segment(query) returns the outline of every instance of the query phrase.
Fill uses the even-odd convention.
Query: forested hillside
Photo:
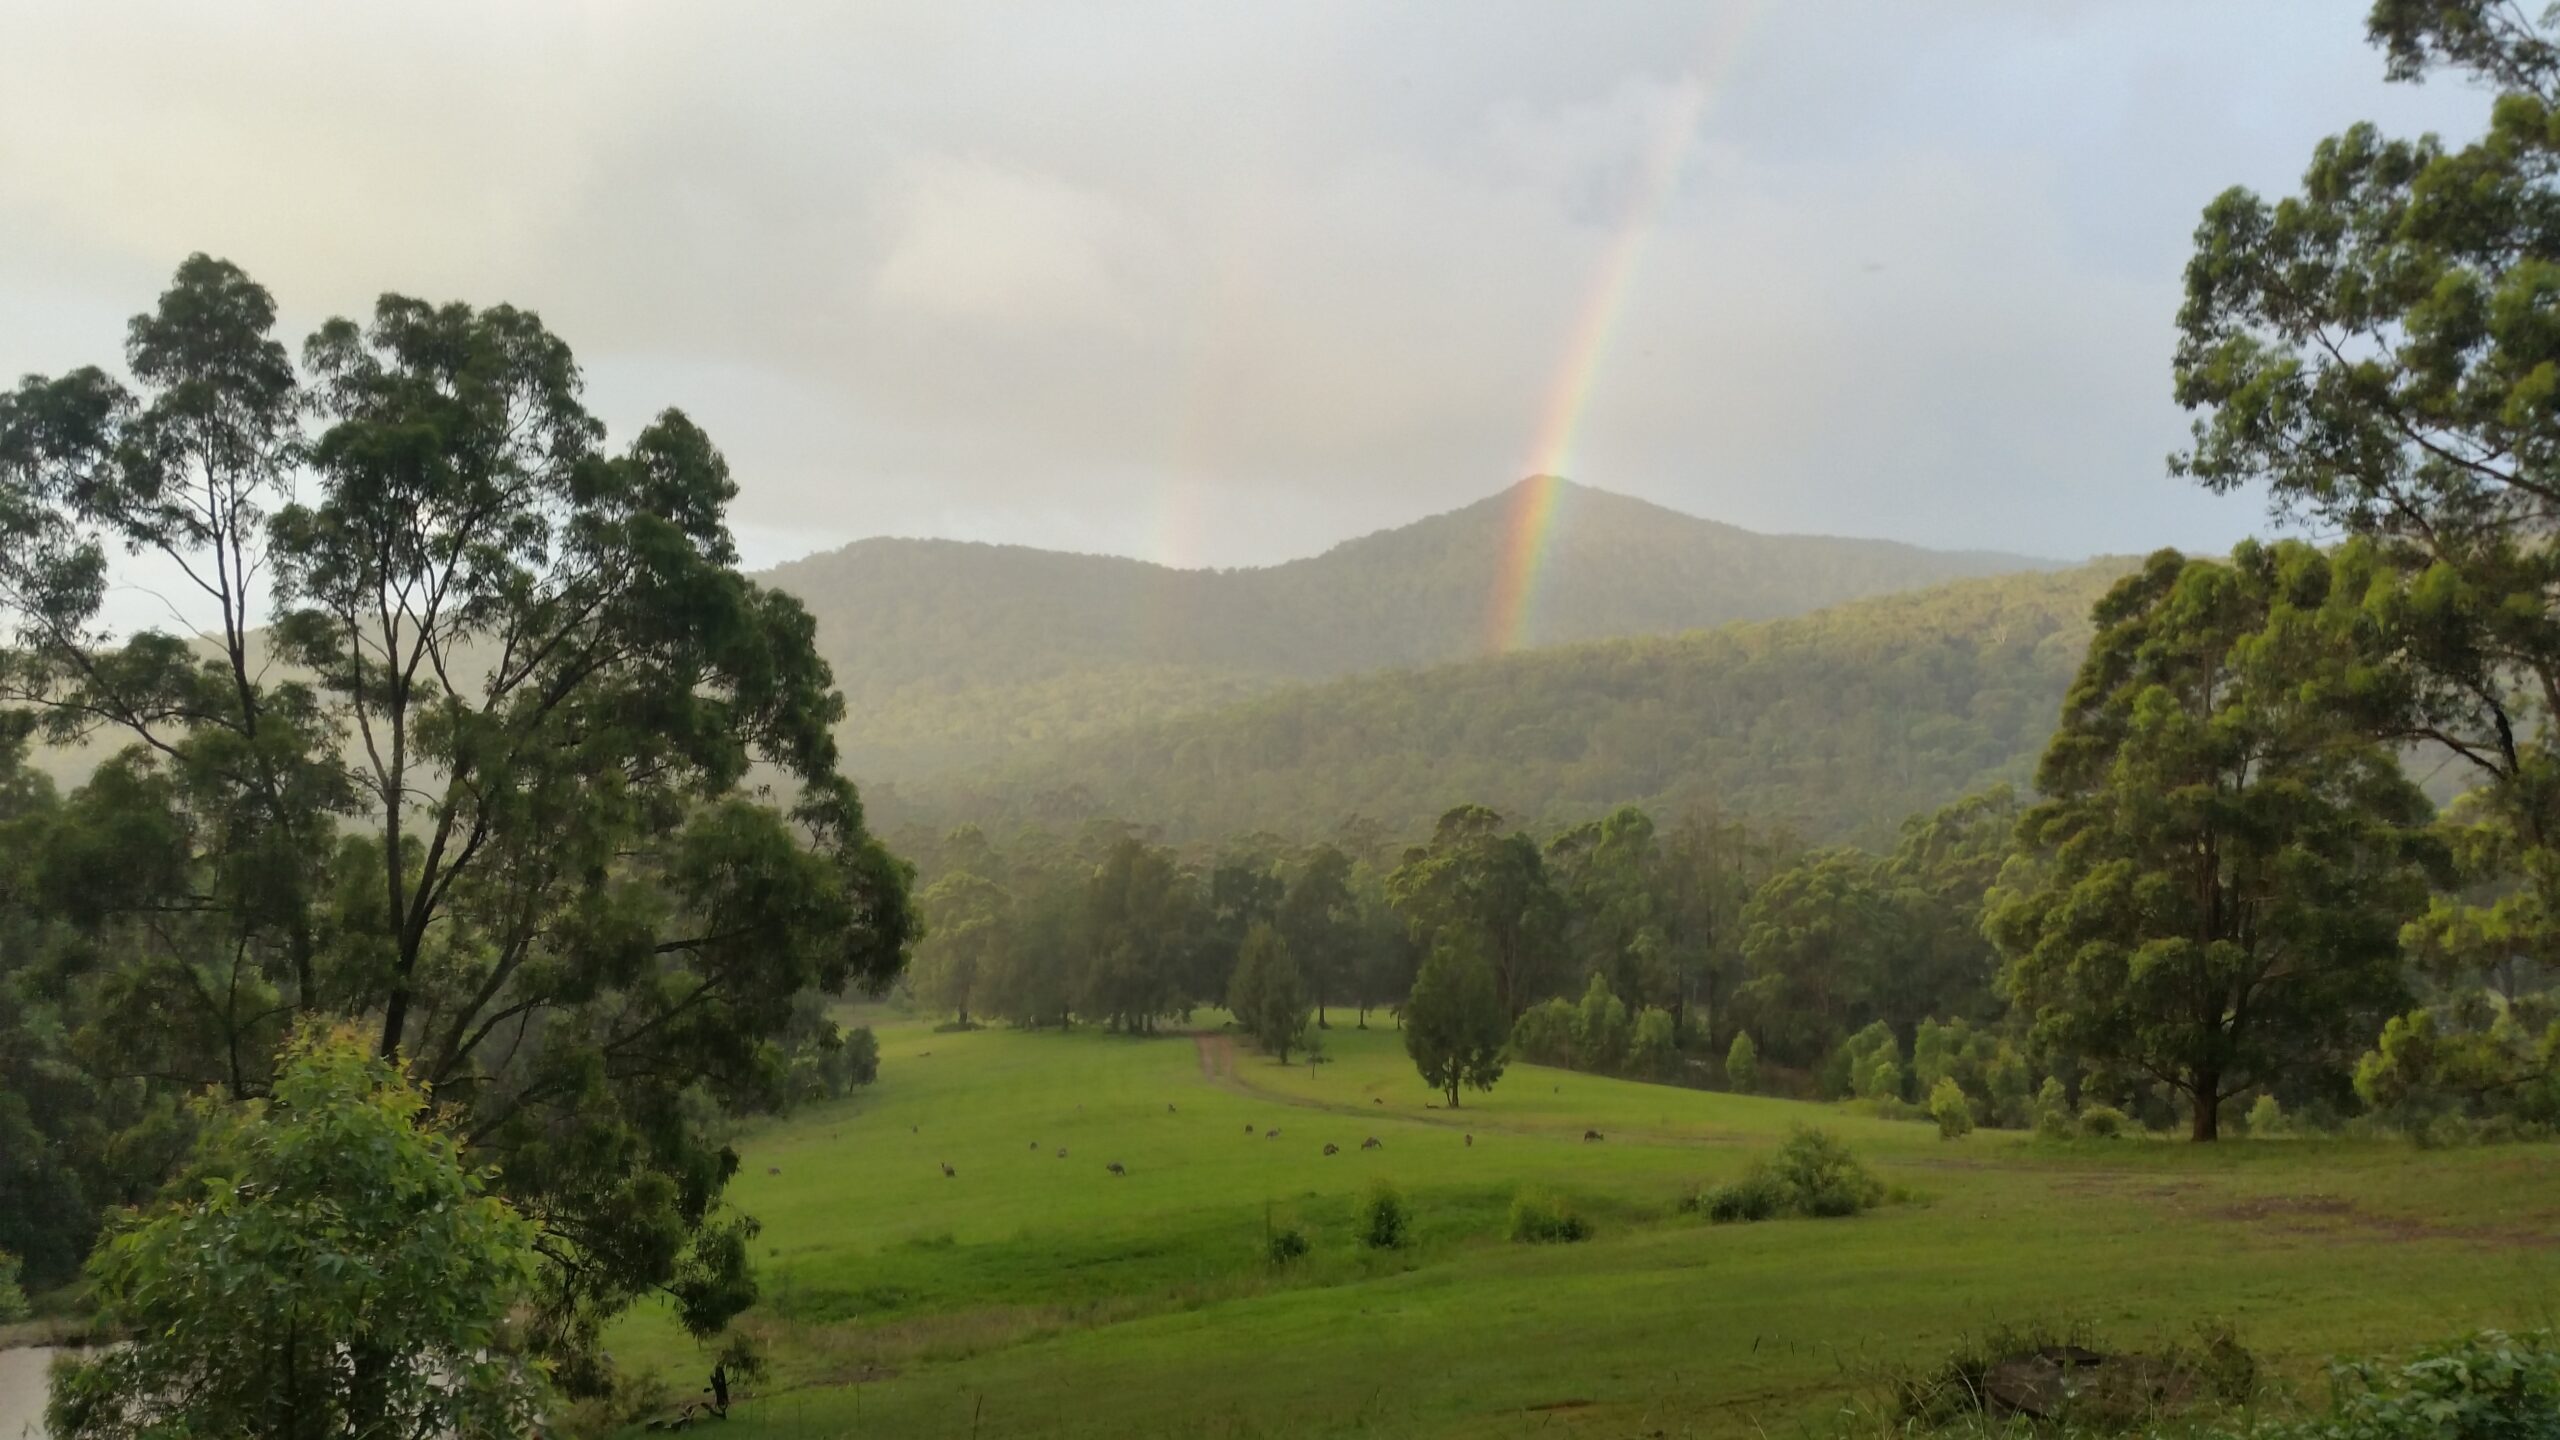
[[[1292,689],[1203,715],[1138,725],[1119,733],[1032,749],[947,785],[910,789],[894,808],[908,824],[1112,814],[1164,825],[1170,838],[1212,838],[1261,828],[1301,836],[1325,833],[1355,813],[1410,836],[1459,799],[1489,804],[1527,824],[1558,825],[1628,803],[1674,814],[1695,801],[1797,828],[1807,839],[1885,842],[1901,820],[1990,782],[2026,782],[2090,634],[2089,607],[2128,564],[2106,560],[2071,570],[1966,581],[1800,617],[1677,635],[1596,642]]]
[[[1179,570],[1124,558],[946,541],[873,539],[783,566],[763,578],[806,603],[819,620],[819,641],[851,706],[845,750],[857,778],[902,782],[1001,757],[1008,751],[1193,714],[1291,683],[1462,659],[1486,652],[1494,595],[1532,484],[1556,487],[1550,539],[1520,641],[1532,646],[1681,631],[1803,612],[1961,577],[2017,572],[2043,563],[2005,554],[1933,551],[1882,541],[1762,535],[1566,482],[1527,481],[1462,509],[1343,543],[1319,556],[1256,570]]]

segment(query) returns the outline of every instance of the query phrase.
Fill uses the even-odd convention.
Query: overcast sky
[[[2354,0],[1782,0],[1765,3],[917,3],[126,4],[103,0],[0,0],[0,374],[114,359],[123,327],[193,249],[235,259],[278,294],[294,338],[384,291],[534,307],[575,347],[618,433],[667,404],[687,408],[725,447],[742,488],[734,521],[758,564],[880,533],[1002,540],[1219,566],[1270,562],[1482,497],[1531,469],[1559,386],[1589,379],[1567,464],[1573,478],[1743,525],[2067,555],[2227,543],[2264,524],[2258,502],[2200,495],[2163,473],[2186,423],[2167,396],[2179,273],[2199,207],[2230,183],[2289,190],[2317,140],[2362,117],[2397,131],[2476,131],[2487,99],[2454,83],[2385,86]],[[1623,308],[1586,378],[1564,374],[1609,255],[1637,231]],[[1672,162],[1658,196],[1645,182],[1649,155]]]

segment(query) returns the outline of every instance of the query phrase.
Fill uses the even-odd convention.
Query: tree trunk
[[[2191,1094],[2192,1114],[2191,1141],[2200,1143],[2217,1141],[2219,1136],[2219,1073],[2199,1074],[2196,1090]]]

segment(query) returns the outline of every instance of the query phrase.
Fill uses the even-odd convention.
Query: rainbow
[[[1488,608],[1487,648],[1498,653],[1521,648],[1531,640],[1539,586],[1567,491],[1563,475],[1572,468],[1573,447],[1588,414],[1602,365],[1626,305],[1645,248],[1658,229],[1713,92],[1740,51],[1743,35],[1761,7],[1757,0],[1721,8],[1707,35],[1700,62],[1685,77],[1647,154],[1624,221],[1602,255],[1590,292],[1574,323],[1532,445],[1528,479],[1514,489],[1497,575]]]

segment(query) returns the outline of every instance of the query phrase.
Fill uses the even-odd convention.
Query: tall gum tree
[[[91,1027],[132,1071],[258,1096],[290,1017],[321,1013],[359,1021],[496,1161],[504,1193],[542,1228],[543,1327],[572,1387],[601,1379],[586,1359],[603,1320],[643,1292],[669,1291],[689,1325],[713,1329],[750,1300],[745,1221],[719,1207],[736,1159],[704,1129],[697,1094],[737,1109],[775,1103],[787,1068],[781,1042],[802,992],[886,985],[912,938],[907,869],[870,835],[831,734],[843,711],[802,606],[743,577],[724,517],[735,487],[708,436],[670,409],[615,453],[583,404],[572,352],[529,312],[383,296],[368,323],[333,319],[308,342],[299,371],[273,336],[273,301],[235,266],[197,255],[127,340],[135,393],[94,367],[0,394],[0,697],[40,710],[54,740],[119,737],[127,747],[88,789],[92,806],[158,817],[164,863],[92,903],[131,946],[102,948],[103,994],[149,1004],[156,1029],[96,1015]],[[110,550],[155,554],[196,589],[206,633],[113,635],[99,622]]]
[[[2115,587],[2094,611],[2098,630],[2036,777],[2043,799],[2019,819],[2016,856],[1986,904],[1986,928],[2008,957],[2007,986],[2048,1047],[2146,1074],[2188,1101],[2194,1140],[2217,1139],[2221,1102],[2252,1087],[2343,1070],[2404,995],[2400,929],[2426,903],[2430,808],[2364,715],[2383,679],[2362,657],[2376,630],[2361,602],[2388,582],[2362,546],[2334,559],[2307,544],[2242,545],[2226,564],[2161,552]]]

